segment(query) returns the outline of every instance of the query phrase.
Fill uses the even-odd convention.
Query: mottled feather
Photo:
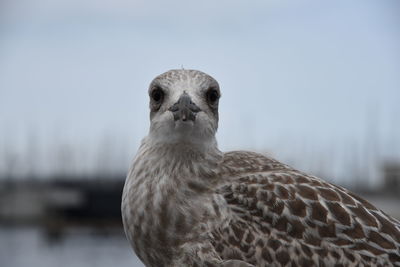
[[[215,231],[213,243],[218,253],[227,259],[233,257],[258,266],[289,266],[295,265],[306,266],[324,264],[330,266],[339,264],[343,266],[368,265],[387,266],[400,264],[400,223],[361,198],[341,187],[333,185],[313,176],[295,170],[257,153],[239,151],[226,153],[221,166],[221,177],[229,177],[230,183],[217,190],[225,197],[232,214],[229,226]]]

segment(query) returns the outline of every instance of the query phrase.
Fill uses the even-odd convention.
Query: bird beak
[[[173,113],[174,119],[176,121],[178,120],[187,121],[189,120],[194,122],[196,117],[196,115],[201,109],[194,103],[192,101],[189,95],[185,92],[180,96],[180,99],[168,109]]]

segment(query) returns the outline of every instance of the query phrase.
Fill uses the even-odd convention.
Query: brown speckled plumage
[[[172,70],[156,78],[150,86],[150,94],[153,87],[164,89],[164,98],[162,104],[150,102],[150,107],[159,106],[152,110],[150,133],[143,141],[128,175],[122,199],[122,212],[125,231],[136,253],[146,266],[400,266],[400,223],[361,198],[345,189],[326,182],[319,178],[301,172],[270,158],[256,153],[240,151],[223,153],[218,150],[215,137],[218,121],[217,106],[209,104],[205,96],[210,87],[219,91],[218,85],[214,79],[201,72],[189,70]],[[174,121],[174,117],[168,110],[185,91],[202,110],[193,122]]]

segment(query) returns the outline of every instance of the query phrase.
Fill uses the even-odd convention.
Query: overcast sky
[[[32,135],[40,144],[41,149],[47,151],[62,141],[93,150],[106,139],[110,146],[128,155],[133,155],[140,140],[148,131],[148,106],[147,87],[153,77],[167,70],[182,67],[203,70],[218,79],[223,94],[220,105],[220,125],[218,137],[222,149],[253,149],[271,151],[280,158],[292,153],[292,146],[300,150],[308,148],[321,150],[354,144],[361,147],[377,136],[383,154],[394,155],[400,150],[400,1],[395,1],[284,1],[189,1],[57,0],[3,0],[0,5],[0,144],[3,149],[15,148],[24,151]]]

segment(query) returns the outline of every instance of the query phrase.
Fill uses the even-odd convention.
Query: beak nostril
[[[176,103],[169,108],[169,111],[174,112],[178,111],[179,110],[178,103],[179,102]]]

